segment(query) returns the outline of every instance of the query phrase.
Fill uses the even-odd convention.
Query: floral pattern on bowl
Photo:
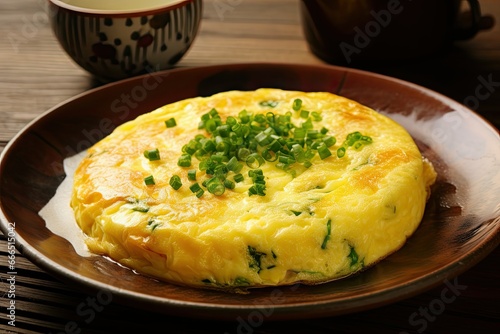
[[[106,81],[120,79],[146,73],[170,68],[181,59],[190,47],[198,31],[202,13],[202,0],[184,1],[181,5],[138,16],[126,15],[86,14],[59,7],[51,3],[51,16],[53,30],[62,47],[75,62],[83,68],[97,77]]]

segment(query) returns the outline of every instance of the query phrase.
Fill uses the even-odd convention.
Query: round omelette
[[[400,248],[419,226],[436,173],[404,128],[390,119],[363,105],[334,94],[322,92],[309,93],[271,89],[261,89],[254,91],[229,91],[206,97],[191,98],[167,105],[120,126],[111,134],[91,147],[75,173],[71,203],[78,224],[86,235],[87,246],[94,253],[104,255],[137,272],[176,284],[230,290],[301,283],[316,284],[344,277],[371,266]]]

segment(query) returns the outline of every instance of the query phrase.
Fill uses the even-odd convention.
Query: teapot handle
[[[481,8],[478,0],[468,0],[470,11],[463,14],[462,15],[464,19],[466,15],[468,19],[468,26],[460,25],[460,18],[458,21],[459,25],[453,32],[453,40],[465,40],[473,38],[480,30],[484,30],[489,29],[494,26],[494,21],[493,17],[489,16],[482,16],[481,12]]]

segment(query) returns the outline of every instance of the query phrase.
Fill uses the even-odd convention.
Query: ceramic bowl
[[[62,47],[77,64],[101,80],[111,81],[146,73],[170,68],[182,58],[193,43],[199,27],[202,15],[202,0],[175,0],[119,1],[49,0],[49,15],[54,33]]]

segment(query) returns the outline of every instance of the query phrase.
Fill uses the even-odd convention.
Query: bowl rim
[[[65,2],[61,0],[48,0],[51,5],[59,9],[68,11],[78,15],[102,17],[135,17],[152,15],[176,9],[199,0],[173,0],[163,5],[140,9],[121,10],[117,10],[95,9],[76,6]]]

